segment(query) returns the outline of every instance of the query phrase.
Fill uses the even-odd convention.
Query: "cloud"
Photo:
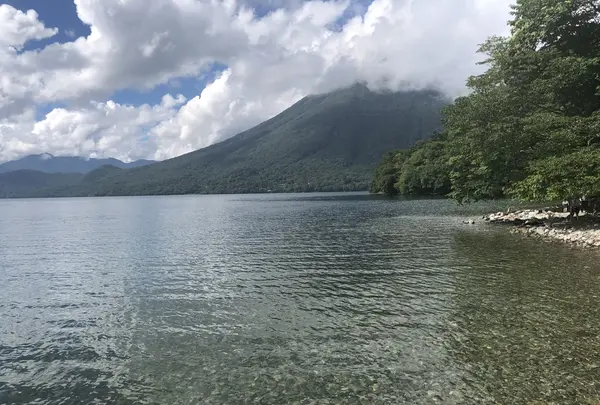
[[[228,60],[230,56],[247,48],[247,38],[232,26],[232,14],[235,8],[226,2],[215,2],[204,3],[191,0],[130,0],[126,1],[114,0],[76,0],[78,16],[82,21],[90,26],[91,34],[63,44],[55,43],[46,47],[40,51],[14,52],[7,58],[0,60],[0,68],[3,72],[3,81],[13,85],[0,84],[0,89],[19,106],[69,100],[80,102],[106,99],[117,89],[150,89],[173,78],[200,74],[203,67],[215,60]],[[21,36],[13,35],[21,42],[34,34],[38,37],[49,31],[37,19],[37,15],[32,11],[27,13],[37,31]],[[0,105],[0,117],[15,113],[16,106],[7,111],[8,104]],[[22,13],[9,6],[4,6],[7,15]]]
[[[182,95],[175,96],[165,95],[162,99],[161,103],[153,106],[146,104],[136,107],[116,103],[112,101],[102,102],[91,102],[80,108],[67,109],[57,108],[48,113],[43,119],[36,122],[34,110],[30,109],[19,115],[0,120],[0,155],[5,161],[25,155],[49,152],[56,155],[95,157],[115,157],[125,161],[129,161],[152,155],[157,147],[154,139],[148,136],[146,132],[159,123],[170,119],[176,114],[177,110],[186,100]]]
[[[30,10],[25,13],[10,6],[5,4],[0,4],[0,48],[12,47],[19,49],[26,43],[31,40],[38,40],[54,36],[59,31],[56,29],[51,29],[45,28],[43,24],[38,20],[38,15],[34,10]]]
[[[412,1],[374,0],[363,16],[358,16],[348,21],[339,32],[325,29],[345,11],[346,3],[309,2],[292,12],[272,14],[262,19],[243,18],[239,22],[255,47],[253,52],[244,54],[234,60],[227,71],[200,95],[190,100],[171,121],[157,126],[155,134],[160,141],[155,158],[159,159],[176,155],[206,146],[235,134],[277,114],[307,94],[330,91],[362,80],[374,89],[420,89],[433,86],[450,95],[458,95],[465,92],[465,78],[482,69],[475,64],[481,59],[475,52],[488,35],[506,33],[507,6],[504,1],[486,0],[454,1]]]
[[[17,63],[15,63],[22,48],[27,42],[51,37],[56,34],[59,30],[46,28],[38,19],[38,15],[34,10],[30,10],[25,13],[5,4],[0,4],[0,118],[4,110],[5,115],[18,113],[22,112],[26,105],[32,103],[24,101],[33,95],[33,90],[31,84],[31,79],[22,75],[29,73],[35,74],[35,71],[24,71],[19,72]]]
[[[237,3],[233,0],[126,0],[75,0],[79,18],[91,28],[91,35],[66,43],[54,43],[38,51],[20,52],[26,41],[51,37],[58,30],[44,27],[33,10],[25,13],[6,5],[0,7],[0,161],[34,152],[69,153],[98,156],[167,158],[217,142],[273,116],[307,94],[327,91],[363,80],[374,88],[385,87],[394,89],[436,87],[452,95],[461,94],[468,75],[478,72],[476,48],[487,36],[506,33],[509,8],[506,0],[375,0],[366,7],[350,1],[255,1]],[[121,89],[148,89],[184,77],[202,75],[214,62],[228,67],[197,96],[188,100],[164,101],[159,105],[128,106],[109,101],[114,91]],[[42,120],[36,123],[34,106],[58,102],[66,103],[67,107],[52,111]],[[270,7],[270,12],[258,14],[255,9]]]

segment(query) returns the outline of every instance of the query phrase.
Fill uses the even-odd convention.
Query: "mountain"
[[[92,158],[88,159],[80,157],[67,156],[63,157],[56,157],[48,153],[36,155],[29,155],[20,159],[0,164],[0,173],[5,173],[18,170],[33,170],[48,173],[86,173],[105,165],[110,165],[121,168],[130,168],[139,167],[154,163],[154,161],[144,160],[140,160],[129,163],[125,163],[119,160],[111,158],[107,159],[96,159]]]
[[[363,85],[356,85],[351,87],[326,94],[306,97],[278,115],[252,128],[224,141],[194,152],[148,166],[124,170],[105,167],[90,172],[75,183],[37,190],[33,196],[77,196],[228,193],[367,190],[373,170],[385,152],[391,149],[406,148],[420,140],[429,138],[434,132],[441,129],[441,109],[450,101],[434,91],[388,92],[373,92]]]
[[[37,191],[76,183],[80,180],[82,175],[78,173],[46,173],[38,171],[28,170],[17,170],[5,173],[0,173],[0,198],[21,197],[32,195]]]

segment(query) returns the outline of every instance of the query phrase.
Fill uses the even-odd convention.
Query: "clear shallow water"
[[[0,201],[0,404],[462,404],[599,403],[600,394],[600,255],[522,238],[489,227],[462,225],[463,210],[446,201],[392,201],[360,195],[195,196]],[[492,208],[484,206],[468,210],[486,211]]]

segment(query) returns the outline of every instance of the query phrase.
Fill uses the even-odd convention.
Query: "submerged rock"
[[[549,240],[554,240],[573,245],[589,248],[600,248],[600,230],[590,224],[587,224],[578,229],[558,228],[534,227],[515,227],[512,232],[525,234],[527,236],[540,237]]]

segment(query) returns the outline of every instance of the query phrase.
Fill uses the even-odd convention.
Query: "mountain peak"
[[[302,99],[281,113],[257,126],[219,143],[169,160],[130,170],[119,170],[114,162],[79,177],[66,186],[41,189],[33,184],[27,192],[23,187],[23,180],[18,181],[21,196],[79,196],[231,193],[326,191],[346,191],[367,190],[373,170],[386,151],[410,147],[417,142],[428,138],[441,129],[441,109],[450,102],[439,97],[439,93],[430,91],[382,92],[369,90],[366,86],[358,84],[345,89]],[[64,158],[55,158],[47,162],[62,162]]]

